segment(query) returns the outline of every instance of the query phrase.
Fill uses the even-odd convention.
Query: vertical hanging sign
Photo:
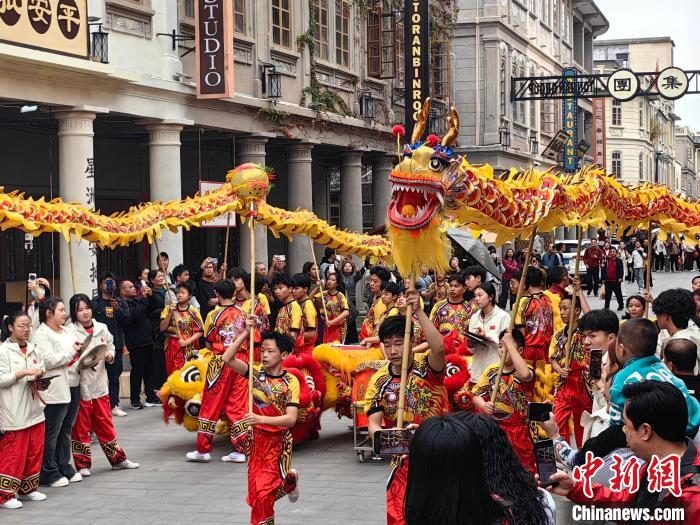
[[[405,127],[409,138],[425,100],[430,95],[430,47],[429,0],[405,0],[404,27],[405,81],[404,85],[405,93]]]
[[[197,98],[225,98],[233,96],[233,13],[232,0],[196,0],[195,21]]]
[[[595,98],[592,100],[593,110],[593,117],[594,121],[593,130],[593,150],[594,162],[599,166],[605,170],[606,166],[606,137],[605,114],[605,98]]]
[[[577,131],[577,98],[575,92],[575,87],[577,71],[573,68],[566,68],[563,72],[565,96],[562,106],[563,114],[563,128],[568,137],[564,150],[564,170],[569,173],[573,173],[576,169],[577,165],[577,146],[578,142]]]

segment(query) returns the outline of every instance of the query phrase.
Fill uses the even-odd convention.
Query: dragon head
[[[388,207],[387,215],[393,259],[402,275],[417,275],[423,264],[434,270],[443,270],[447,267],[449,246],[446,237],[440,228],[444,209],[454,182],[453,177],[460,164],[451,146],[457,138],[459,127],[459,118],[455,108],[451,108],[448,120],[449,129],[441,141],[436,135],[429,135],[425,141],[421,141],[430,112],[430,99],[427,98],[414,126],[411,142],[403,147],[403,158],[391,173],[389,179],[392,184],[392,193]]]
[[[390,225],[401,230],[418,230],[428,227],[431,222],[443,209],[448,186],[447,181],[448,168],[454,159],[454,153],[451,147],[457,137],[459,126],[459,118],[454,106],[448,119],[449,129],[442,141],[435,135],[429,135],[425,141],[421,140],[430,111],[430,99],[427,98],[414,128],[411,143],[403,146],[403,160],[395,167],[389,179],[392,184],[392,193],[388,209],[388,220]]]

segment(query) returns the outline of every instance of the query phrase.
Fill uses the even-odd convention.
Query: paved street
[[[194,435],[175,425],[164,426],[160,409],[152,408],[137,412],[129,410],[128,418],[115,418],[120,441],[130,458],[141,463],[141,468],[133,471],[112,472],[100,449],[94,447],[95,461],[93,476],[76,485],[58,489],[41,488],[50,496],[45,503],[25,503],[25,508],[17,511],[3,511],[0,521],[4,524],[44,525],[49,519],[53,525],[84,523],[105,525],[194,523],[209,524],[231,523],[240,524],[248,523],[249,509],[244,502],[246,490],[246,466],[219,462],[219,457],[228,451],[225,440],[216,440],[214,459],[210,464],[185,463],[184,454],[194,448]],[[384,523],[384,486],[388,465],[384,462],[359,464],[352,449],[352,434],[348,429],[349,419],[338,420],[333,413],[325,413],[320,440],[295,448],[294,465],[301,473],[301,498],[294,506],[285,499],[277,503],[278,524],[341,524],[380,525]],[[655,293],[667,288],[690,285],[691,273],[655,274]],[[569,503],[558,498],[558,521],[559,525],[572,523]],[[627,294],[636,292],[636,285],[625,285]],[[600,299],[591,299],[593,308],[602,306]]]

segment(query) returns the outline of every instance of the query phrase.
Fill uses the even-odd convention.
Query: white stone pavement
[[[186,463],[183,455],[194,448],[195,435],[174,424],[167,426],[162,421],[160,408],[148,408],[142,411],[128,410],[128,418],[114,418],[120,442],[131,459],[141,463],[141,469],[129,471],[112,471],[98,446],[93,443],[94,462],[92,476],[77,484],[58,489],[40,488],[49,496],[46,502],[26,503],[24,508],[16,511],[0,511],[0,523],[30,525],[98,524],[103,525],[148,524],[246,524],[249,519],[249,509],[246,503],[246,465],[222,463],[218,458],[229,451],[224,439],[216,439],[212,463],[206,464]],[[349,419],[338,420],[333,413],[325,413],[320,440],[294,448],[293,464],[300,472],[301,497],[295,505],[281,499],[277,504],[277,524],[382,525],[385,521],[385,483],[388,467],[385,462],[359,463],[352,449],[352,434],[348,429]],[[690,287],[691,272],[673,274],[655,273],[655,293],[674,287]],[[558,525],[571,525],[571,504],[557,497]],[[626,293],[636,293],[636,286],[625,285]],[[602,307],[602,300],[592,299],[592,307]]]

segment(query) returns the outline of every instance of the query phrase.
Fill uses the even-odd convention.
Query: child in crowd
[[[532,366],[525,361],[522,355],[525,350],[525,337],[515,329],[510,335],[506,330],[499,334],[499,353],[506,352],[505,362],[498,391],[494,400],[492,396],[500,363],[496,363],[487,367],[472,391],[474,405],[478,411],[497,420],[500,426],[506,433],[523,466],[534,473],[535,463],[527,416],[528,403],[532,400],[534,384],[534,372]],[[468,401],[468,393],[463,390],[456,394],[456,402],[461,405]]]
[[[71,446],[75,465],[82,477],[90,477],[92,462],[90,432],[94,433],[113,470],[138,468],[140,465],[128,459],[124,451],[117,441],[117,435],[113,424],[109,398],[108,379],[105,364],[113,362],[115,354],[113,338],[106,325],[94,320],[91,300],[85,294],[77,294],[72,297],[69,303],[70,314],[73,328],[81,340],[85,340],[91,334],[90,346],[82,349],[83,353],[99,345],[106,345],[107,349],[104,358],[91,368],[80,369],[80,404],[76,420],[72,429]]]
[[[303,354],[311,355],[317,338],[317,312],[313,301],[309,295],[309,291],[311,286],[311,282],[308,275],[304,273],[299,273],[294,275],[293,279],[294,283],[292,292],[295,300],[299,305],[302,311],[300,333],[297,339],[295,352]]]
[[[36,346],[28,341],[32,324],[30,316],[23,312],[13,312],[2,323],[0,351],[0,404],[3,408],[0,412],[0,508],[9,509],[23,508],[22,500],[31,501],[44,501],[47,495],[37,491],[44,447],[44,437],[45,427],[44,406],[40,398],[40,392],[48,387],[48,383],[39,380],[44,373],[44,364]]]
[[[469,330],[469,324],[472,313],[477,303],[474,299],[474,307],[466,302],[464,297],[467,290],[465,275],[460,273],[453,273],[448,276],[447,281],[449,286],[447,298],[435,303],[430,314],[430,318],[443,336],[452,338],[460,342],[466,340],[466,335]]]
[[[411,425],[417,425],[430,416],[443,414],[449,410],[447,395],[443,382],[445,375],[445,357],[443,340],[435,326],[420,307],[420,297],[413,287],[406,292],[406,302],[411,304],[417,320],[425,335],[430,351],[412,355],[405,391],[406,401],[404,423]],[[381,347],[389,362],[371,377],[365,396],[367,410],[369,435],[374,439],[375,433],[382,428],[395,428],[397,423],[398,406],[402,361],[404,349],[405,316],[394,316],[387,319],[380,327],[379,334]],[[404,524],[404,498],[409,465],[407,460],[403,460],[398,456],[394,456],[391,463],[387,494],[387,525]]]
[[[370,291],[372,295],[372,302],[368,306],[367,314],[362,324],[358,339],[361,341],[369,337],[375,336],[378,329],[378,322],[379,316],[385,311],[385,306],[380,296],[382,291],[386,285],[391,279],[391,275],[387,269],[381,266],[374,266],[370,271],[370,275],[368,283]]]
[[[400,285],[394,282],[387,282],[383,287],[380,294],[380,301],[383,305],[382,312],[377,318],[374,324],[375,330],[374,334],[361,340],[360,344],[367,346],[374,346],[380,344],[379,331],[382,324],[389,318],[399,315],[399,310],[397,306],[397,302],[402,291]]]
[[[574,318],[574,328],[570,349],[567,349],[568,335],[568,325],[572,304],[572,296],[566,295],[560,301],[559,305],[562,317],[567,323],[563,329],[556,333],[552,340],[551,358],[552,368],[559,376],[554,391],[554,414],[561,433],[565,440],[570,442],[569,421],[573,420],[576,443],[580,448],[583,441],[583,428],[581,424],[581,417],[584,411],[591,412],[592,402],[593,381],[589,376],[590,352],[586,352],[583,343],[583,336],[577,325],[581,310],[581,303],[576,303]],[[567,355],[571,357],[567,362]]]
[[[250,303],[252,294],[250,289],[251,279],[250,274],[241,268],[234,268],[231,272],[231,277],[235,286],[234,305],[246,314],[251,314],[251,307]],[[269,322],[270,310],[269,303],[265,295],[258,290],[255,295],[255,309],[254,313],[259,319],[261,331],[269,331]],[[256,276],[255,281],[255,288],[258,289],[258,279]]]
[[[182,367],[184,363],[197,355],[199,348],[199,341],[203,333],[204,324],[198,310],[189,303],[193,292],[192,285],[188,282],[182,282],[176,285],[176,298],[177,304],[172,303],[165,306],[160,315],[160,330],[166,332],[165,355],[165,362],[167,375]]]
[[[294,351],[294,341],[286,335],[275,332],[264,332],[261,336],[261,365],[251,365],[235,357],[249,337],[249,331],[256,326],[256,319],[248,317],[246,329],[222,355],[223,362],[237,374],[244,377],[253,374],[253,412],[246,415],[242,421],[252,428],[253,436],[248,469],[248,493],[247,502],[251,508],[251,524],[275,524],[274,502],[287,494],[291,502],[296,502],[299,496],[297,471],[291,468],[293,439],[289,429],[296,424],[298,414],[300,385],[296,377],[282,368],[282,361]]]
[[[272,283],[273,291],[276,297],[282,304],[278,312],[275,325],[275,331],[291,337],[295,342],[300,333],[302,322],[302,311],[299,303],[295,301],[292,292],[295,284],[293,278],[288,274],[278,274],[273,278]]]

